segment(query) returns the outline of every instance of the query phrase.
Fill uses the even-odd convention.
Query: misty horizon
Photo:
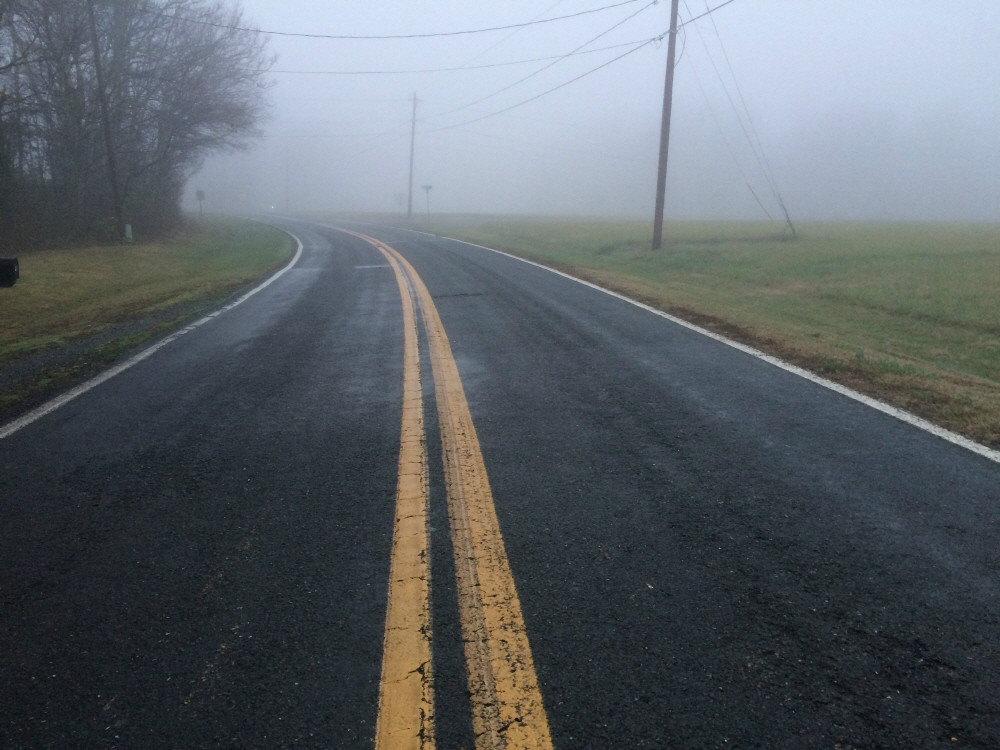
[[[417,98],[412,202],[415,215],[426,211],[427,185],[432,213],[648,217],[653,211],[667,38],[638,47],[669,29],[669,3],[507,3],[499,6],[438,0],[423,3],[379,2],[344,8],[302,0],[291,0],[278,9],[262,0],[244,1],[245,22],[284,34],[373,35],[450,34],[416,39],[331,39],[269,35],[269,48],[278,57],[271,74],[271,114],[260,140],[244,152],[213,156],[189,182],[187,204],[193,207],[195,190],[205,190],[205,210],[227,212],[406,212],[413,98]],[[945,10],[928,2],[812,5],[736,0],[682,27],[678,39],[666,206],[667,219],[780,219],[779,195],[794,220],[1000,221],[1000,50],[1000,8],[983,2],[954,2]],[[680,3],[681,24],[722,3]],[[530,23],[499,31],[450,36],[455,32]]]

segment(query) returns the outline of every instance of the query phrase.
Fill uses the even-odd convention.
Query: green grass
[[[871,224],[815,224],[799,227],[800,239],[790,240],[777,226],[760,224],[679,223],[665,227],[666,248],[655,253],[650,250],[651,226],[643,222],[438,217],[433,231],[501,249],[568,271],[758,347],[992,445],[1000,445],[1000,225]]]
[[[21,277],[14,287],[0,289],[0,417],[1,421],[108,367],[129,350],[184,324],[289,261],[295,250],[291,237],[271,227],[232,220],[202,221],[166,242],[25,252],[19,255]]]
[[[99,332],[109,326],[174,308],[208,306],[287,262],[294,250],[291,238],[273,228],[245,222],[219,220],[200,224],[169,241],[145,244],[32,251],[19,254],[21,278],[13,288],[0,289],[0,362],[49,348]]]

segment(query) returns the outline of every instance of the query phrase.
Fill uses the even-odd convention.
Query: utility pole
[[[668,156],[670,122],[672,105],[672,95],[675,60],[677,30],[678,8],[679,0],[672,0],[667,62],[664,91],[660,146],[657,182],[657,189],[652,250],[659,250],[662,245],[662,231],[665,195],[667,162]]]
[[[93,4],[93,0],[88,0],[87,4],[98,94],[109,172],[109,180],[115,217],[117,235],[120,239],[126,235],[123,206],[118,182],[117,165],[111,128],[108,102]]]
[[[412,220],[413,202],[413,174],[414,160],[415,138],[415,126],[417,106],[417,97],[414,92],[412,100],[411,133],[411,142],[409,168],[409,184],[408,195],[407,218]]]

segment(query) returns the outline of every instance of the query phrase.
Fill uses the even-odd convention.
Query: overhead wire
[[[528,27],[518,27],[511,30],[488,46],[480,49],[454,70],[432,71],[440,74],[423,85],[432,87],[438,85],[441,81],[451,77],[453,73],[474,67],[473,63],[498,47],[504,44],[514,37],[524,32]],[[556,0],[529,20],[534,21],[547,16],[553,12],[555,8],[562,4],[565,0]]]
[[[294,70],[272,69],[267,72],[274,74],[305,75],[329,75],[346,76],[357,75],[361,76],[368,75],[379,76],[420,74],[444,72],[459,72],[512,66],[563,59],[572,56],[587,55],[632,46],[650,41],[649,39],[641,39],[602,47],[556,55],[526,59],[476,65],[468,65],[449,67],[384,70]]]
[[[659,1],[653,0],[637,12],[568,53],[550,58],[541,58],[523,62],[554,60],[551,64],[532,74],[494,93],[446,114],[463,110],[527,80],[562,60],[571,56],[630,46],[628,51],[602,64],[547,90],[497,111],[460,123],[429,129],[425,132],[436,132],[460,127],[494,117],[530,103],[572,84],[634,53],[650,44],[662,41],[669,32],[665,32],[646,40],[589,50],[581,49]],[[621,2],[571,14],[505,26],[459,32],[446,32],[428,35],[383,35],[377,36],[301,35],[325,38],[373,39],[414,38],[426,36],[444,36],[523,28],[532,25],[571,18],[627,5],[638,0]],[[277,73],[360,75],[388,75],[397,71],[271,71]],[[679,29],[736,1],[727,0],[718,5],[679,24]],[[464,67],[456,69],[480,69],[521,63],[513,62]],[[451,72],[451,68],[415,70],[408,72]],[[262,32],[296,36],[300,35],[280,32]]]
[[[682,23],[678,25],[678,28],[682,28],[687,25],[707,16],[710,16],[720,9],[736,1],[734,0],[727,0],[712,8],[708,9],[704,12],[698,15],[688,19]],[[687,8],[686,1],[684,6]],[[689,8],[688,11],[690,13]]]
[[[501,38],[490,45],[480,50],[471,58],[467,61],[466,65],[469,65],[508,41],[515,36],[522,32],[526,27],[517,27]],[[533,21],[538,20],[552,11],[564,2],[564,0],[557,0],[547,7],[531,20]]]
[[[717,25],[711,14],[709,18],[713,27],[720,47],[745,115],[753,141],[756,145],[755,152],[759,154],[759,159],[762,163],[763,172],[792,232],[793,237],[796,233],[770,164],[767,158],[758,132],[727,52]]]
[[[530,103],[561,89],[610,65],[634,53],[650,44],[661,41],[671,32],[667,31],[659,35],[637,45],[628,51],[582,74],[529,98],[497,111],[464,122],[426,130],[425,132],[436,132],[461,127],[494,117]],[[725,0],[725,1],[686,21],[677,27],[680,28],[699,19],[712,14],[736,0]]]
[[[449,112],[442,113],[442,116],[465,110],[490,99],[525,82],[558,64],[572,55],[576,54],[597,40],[605,36],[656,4],[657,0],[653,0],[638,10],[602,32],[565,54],[557,57],[547,64],[527,75],[489,94]]]
[[[729,139],[726,134],[719,116],[712,104],[706,88],[695,66],[690,66],[690,70],[701,93],[711,116],[715,123],[723,143],[728,153],[736,166],[745,185],[757,204],[770,221],[774,219],[753,187],[748,174]],[[678,25],[686,44],[687,34],[686,23]],[[699,35],[709,57],[711,60],[711,55],[708,51],[704,40],[699,31]],[[690,15],[690,10],[685,0],[685,9]]]
[[[769,220],[774,221],[773,217],[752,186],[750,179],[730,140],[726,135],[720,119],[715,109],[712,105],[706,89],[695,67],[691,67],[690,70],[701,93],[728,153],[736,165],[745,185],[758,205]]]
[[[526,99],[494,112],[459,123],[425,130],[425,132],[439,132],[464,126],[500,115],[535,101],[570,85],[592,74],[609,66],[649,45],[662,39],[669,32],[665,33],[641,43],[624,53],[604,63],[558,85]]]
[[[536,101],[616,63],[651,44],[662,42],[669,30],[649,39],[588,50],[584,48],[655,4],[658,0],[652,0],[627,18],[571,51],[562,55],[501,63],[393,71],[307,71],[275,70],[270,72],[280,74],[325,75],[393,75],[417,73],[447,72],[484,69],[536,62],[550,62],[539,70],[489,95],[458,109],[436,116],[441,116],[466,109],[520,84],[572,56],[595,53],[630,46],[627,51],[601,64],[546,90],[503,108],[462,122],[423,130],[429,134],[463,127],[495,117]],[[388,40],[455,36],[509,30],[519,30],[526,27],[568,19],[621,7],[639,0],[626,0],[586,11],[510,25],[451,32],[395,35],[350,35],[310,34],[251,29],[186,19],[192,22],[244,31],[257,31],[270,35],[327,39]],[[727,0],[679,24],[677,29],[682,29],[693,22],[712,14],[736,0]],[[747,186],[763,210],[767,211],[747,180]],[[383,136],[396,131],[395,127],[376,135]],[[779,194],[778,199],[787,218],[787,212]],[[794,234],[794,229],[789,218],[788,222]],[[731,104],[736,107],[727,91]]]
[[[600,7],[554,17],[501,26],[453,31],[401,34],[363,35],[341,34],[325,34],[298,32],[288,32],[233,25],[190,18],[177,14],[168,14],[151,10],[145,11],[150,14],[183,21],[193,24],[235,31],[260,33],[273,36],[336,40],[362,40],[367,41],[435,38],[470,35],[495,32],[566,20],[609,10],[636,2],[639,0],[620,0],[622,1]]]
[[[694,26],[705,52],[754,157],[774,198],[783,212],[786,221],[794,237],[795,229],[763,151],[759,136],[755,139],[751,132],[756,133],[745,98],[740,94],[744,112],[740,111],[699,26]],[[750,193],[768,217],[772,218],[755,190],[734,150],[726,137],[720,121],[710,103],[705,89],[696,71],[693,71],[728,151],[736,164]],[[712,18],[721,48],[729,64],[729,73],[735,86],[739,91],[738,80],[725,52],[721,37]],[[690,19],[685,24],[707,16],[711,17],[713,11],[729,3],[727,2]],[[685,0],[684,5],[687,12],[691,12]]]

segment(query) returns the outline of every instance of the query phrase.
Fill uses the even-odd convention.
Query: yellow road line
[[[394,258],[386,254],[395,274],[403,305],[404,341],[404,374],[402,420],[395,518],[376,737],[376,749],[387,750],[434,747],[433,678],[431,647],[429,544],[427,528],[427,464],[416,316],[410,290],[401,268]]]
[[[473,727],[477,750],[553,747],[519,600],[502,537],[482,453],[450,344],[430,294],[413,267],[395,249],[366,235],[342,230],[368,242],[381,251],[393,266],[403,299],[407,342],[416,335],[410,289],[419,303],[429,346],[442,444],[442,452],[455,563],[461,625],[465,649]],[[433,737],[432,695],[430,691],[430,655],[424,663],[415,654],[414,627],[425,636],[429,651],[430,625],[427,616],[428,602],[426,520],[426,468],[421,420],[419,471],[415,478],[424,494],[419,514],[413,513],[414,538],[422,540],[410,549],[394,542],[391,582],[379,714],[378,747],[404,747],[403,740],[414,738],[412,716],[419,712],[422,718],[420,738]],[[416,689],[397,692],[386,681],[398,681],[417,662],[421,676],[426,665],[427,691],[418,697]],[[397,587],[397,570],[415,562],[397,559],[407,555],[419,559],[421,587]],[[389,619],[397,606],[403,613],[407,647],[394,647],[395,628]],[[397,540],[402,528],[411,526],[405,513],[397,510]],[[400,499],[404,482],[404,466],[417,465],[405,460],[400,450]],[[398,723],[407,728],[383,734],[383,728]],[[406,446],[407,401],[404,395],[404,435],[402,443]],[[419,397],[419,361],[416,362],[416,384]],[[415,599],[424,596],[422,606]]]
[[[441,433],[443,458],[456,569],[461,619],[477,748],[552,748],[552,742],[522,612],[498,522],[486,468],[457,367],[443,325],[428,290],[412,266],[395,250],[378,242],[383,252],[387,251],[402,265],[419,301],[429,344]]]

